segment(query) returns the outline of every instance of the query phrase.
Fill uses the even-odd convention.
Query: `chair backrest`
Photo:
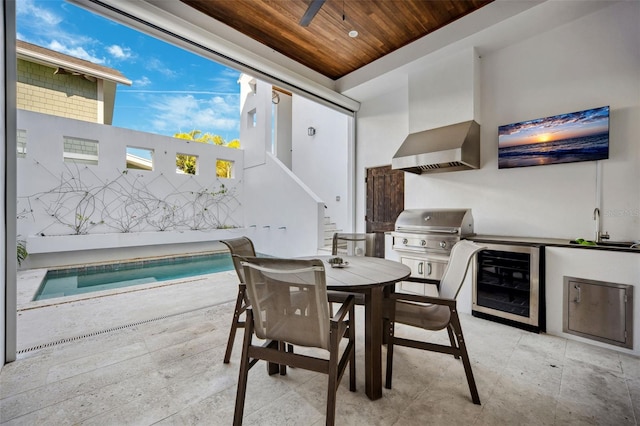
[[[350,256],[373,256],[375,248],[375,233],[334,233],[332,245],[332,255],[336,256],[342,254]]]
[[[441,279],[439,289],[439,295],[444,298],[455,299],[458,294],[466,276],[471,260],[476,253],[486,248],[485,247],[466,240],[462,240],[455,244],[451,251],[449,261]]]
[[[323,348],[329,350],[329,332],[330,322],[325,275],[325,269],[321,260],[316,259],[310,260],[270,258],[260,258],[254,257],[242,259],[247,288],[247,293],[253,312],[255,331],[258,338],[284,341],[294,345]]]
[[[255,257],[256,254],[254,246],[251,240],[246,237],[240,237],[235,239],[221,240],[220,242],[226,245],[231,253],[235,270],[241,283],[245,283],[244,272],[238,256],[245,257]]]

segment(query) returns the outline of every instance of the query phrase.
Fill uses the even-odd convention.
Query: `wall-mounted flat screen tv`
[[[609,106],[602,107],[499,126],[498,139],[498,168],[500,169],[607,159],[609,155]]]

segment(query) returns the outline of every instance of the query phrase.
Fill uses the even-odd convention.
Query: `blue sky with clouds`
[[[230,141],[239,137],[240,101],[238,80],[239,72],[99,16],[61,0],[16,0],[18,39],[99,64],[116,69],[133,82],[132,86],[118,85],[115,107],[113,125],[148,132],[172,136],[178,132],[188,132],[194,129],[222,136],[225,140]]]

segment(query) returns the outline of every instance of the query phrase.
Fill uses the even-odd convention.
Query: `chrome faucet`
[[[593,240],[597,243],[601,242],[604,239],[609,239],[610,237],[608,233],[606,232],[601,232],[600,212],[599,208],[595,207],[593,214],[593,218],[595,221],[595,240]]]

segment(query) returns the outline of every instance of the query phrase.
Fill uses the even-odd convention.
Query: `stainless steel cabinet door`
[[[631,347],[632,328],[632,293],[633,287],[626,285],[588,280],[570,277],[565,277],[565,323],[563,327],[565,332],[621,346]]]

